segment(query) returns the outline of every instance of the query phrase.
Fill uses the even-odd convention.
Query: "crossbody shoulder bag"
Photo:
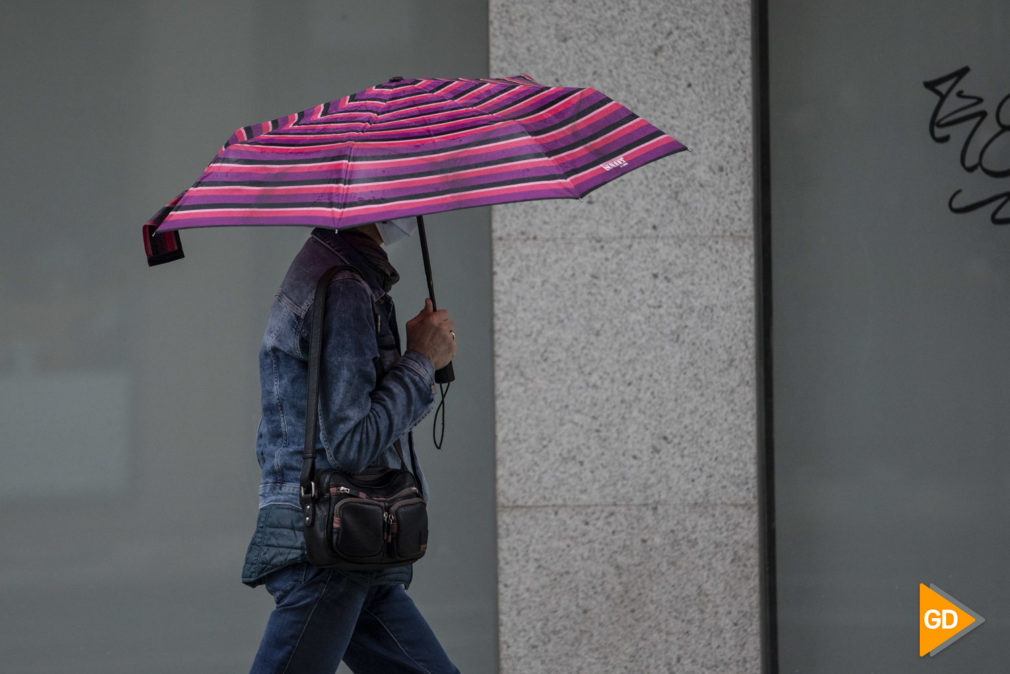
[[[353,266],[339,265],[326,270],[316,285],[309,351],[305,441],[300,479],[300,502],[304,518],[304,533],[309,563],[318,566],[364,570],[401,566],[417,561],[425,554],[428,534],[426,502],[415,473],[407,467],[399,439],[394,445],[400,460],[400,468],[371,468],[362,473],[351,474],[334,469],[315,471],[321,353],[326,301],[331,280],[337,272],[349,270],[361,275]]]

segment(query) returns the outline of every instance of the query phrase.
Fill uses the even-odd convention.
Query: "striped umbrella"
[[[291,115],[236,130],[196,182],[158,212],[143,228],[149,263],[158,264],[183,256],[177,229],[241,225],[291,225],[336,228],[351,227],[378,221],[492,204],[550,198],[579,198],[632,169],[687,148],[643,119],[594,89],[544,86],[525,76],[496,79],[412,79],[399,77],[357,93]]]

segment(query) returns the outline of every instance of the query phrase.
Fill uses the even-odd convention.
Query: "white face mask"
[[[377,222],[376,225],[381,238],[384,244],[389,245],[408,237],[417,229],[416,221],[412,219],[398,219]]]

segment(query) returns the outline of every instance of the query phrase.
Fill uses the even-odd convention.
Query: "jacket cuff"
[[[415,350],[408,350],[401,356],[400,361],[405,366],[423,379],[430,386],[434,386],[434,367],[428,358]]]

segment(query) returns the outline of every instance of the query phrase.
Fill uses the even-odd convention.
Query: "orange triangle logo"
[[[984,618],[936,586],[919,584],[919,627],[920,643],[919,647],[920,657],[927,655],[933,656],[984,622]]]

